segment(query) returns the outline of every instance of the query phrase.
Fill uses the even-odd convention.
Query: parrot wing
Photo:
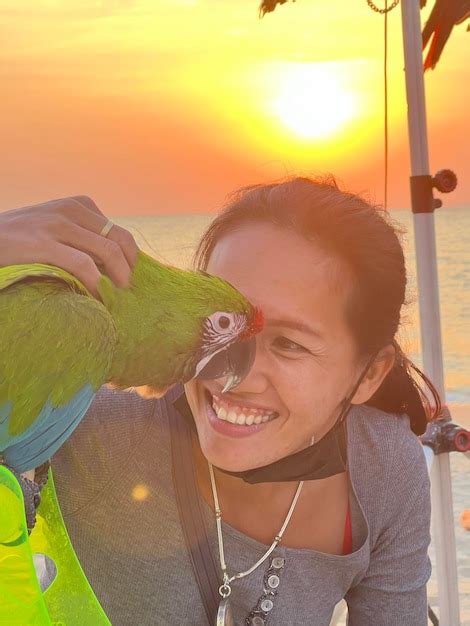
[[[68,437],[87,411],[97,390],[106,381],[114,351],[116,333],[113,319],[103,304],[96,300],[76,278],[58,268],[39,264],[0,268],[0,349],[2,356],[0,360],[0,454],[6,463],[19,472],[39,466],[51,456]]]
[[[72,289],[78,293],[91,296],[91,294],[79,280],[71,274],[57,267],[45,264],[22,264],[4,267],[0,267],[0,291],[20,281],[30,281],[36,278],[54,278],[64,282]]]

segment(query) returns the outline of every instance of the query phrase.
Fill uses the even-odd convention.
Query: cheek
[[[203,390],[198,382],[193,380],[184,385],[186,397],[193,416],[201,446],[205,442],[207,438],[211,436],[211,429],[207,421],[205,403],[205,395]]]
[[[244,470],[265,465],[298,451],[309,445],[313,434],[317,441],[328,431],[337,417],[339,405],[349,387],[345,382],[345,372],[336,367],[329,367],[316,361],[315,362],[271,359],[262,379],[267,385],[262,393],[258,392],[256,387],[249,387],[259,379],[247,377],[244,390],[259,398],[260,403],[267,400],[266,396],[276,401],[282,415],[269,430],[270,436],[256,436],[242,440],[227,441],[212,430],[206,418],[203,389],[198,381],[191,381],[185,385],[185,392],[196,422],[201,449],[205,457],[216,466],[235,471]]]
[[[196,416],[198,412],[199,400],[198,401],[199,396],[198,391],[198,383],[195,381],[190,381],[184,385],[185,394],[189,405],[194,416]]]
[[[307,403],[320,395],[325,394],[332,385],[331,378],[331,372],[328,372],[326,367],[309,359],[290,360],[285,359],[277,362],[276,366],[272,373],[271,381],[273,385],[278,391],[279,395],[289,398],[289,404],[295,404],[299,405]]]
[[[304,365],[291,363],[289,367],[285,366],[278,373],[275,384],[278,394],[287,410],[288,422],[300,432],[320,432],[334,420],[336,415],[335,410],[341,402],[346,394],[346,376],[336,368],[332,371],[318,364],[309,363]]]

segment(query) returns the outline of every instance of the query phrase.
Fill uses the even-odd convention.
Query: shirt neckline
[[[369,543],[370,533],[368,523],[354,486],[351,472],[349,472],[350,480],[350,488],[349,499],[351,506],[351,517],[353,528],[355,524],[361,524],[366,532],[358,549],[346,555],[331,554],[308,548],[293,548],[279,544],[275,550],[287,556],[303,557],[317,560],[342,561],[348,560],[350,563],[361,558]],[[222,527],[224,532],[240,543],[262,553],[267,549],[267,545],[241,532],[222,519]],[[194,419],[182,386],[172,403],[173,407],[191,424],[192,431],[194,429]],[[215,531],[215,517],[211,507],[198,492],[202,508],[204,512],[206,528],[209,534]],[[347,428],[347,444],[348,448],[352,445],[350,432]],[[348,453],[348,470],[350,456]],[[192,466],[193,461],[191,457]]]

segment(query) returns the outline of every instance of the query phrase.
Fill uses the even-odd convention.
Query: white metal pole
[[[433,211],[424,207],[413,207],[421,328],[421,337],[424,371],[436,387],[445,403],[445,395],[441,337],[437,267]],[[433,460],[431,475],[433,516],[433,540],[435,544],[440,626],[456,626],[460,625],[458,585],[449,453],[437,454]],[[419,0],[402,0],[401,4],[408,115],[409,142],[412,176],[429,176],[429,170],[425,101]]]

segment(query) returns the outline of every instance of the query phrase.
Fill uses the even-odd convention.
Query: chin
[[[199,442],[202,453],[209,463],[218,468],[230,472],[239,472],[251,470],[269,464],[275,460],[268,459],[260,461],[259,454],[253,454],[247,455],[243,444],[234,445],[230,442],[211,439],[207,440],[203,434],[199,434]]]
[[[207,460],[215,467],[221,470],[224,470],[228,472],[241,472],[251,470],[255,467],[252,463],[241,463],[239,459],[227,459],[226,455],[215,454],[210,456],[206,455],[205,451],[203,449],[203,453]]]

